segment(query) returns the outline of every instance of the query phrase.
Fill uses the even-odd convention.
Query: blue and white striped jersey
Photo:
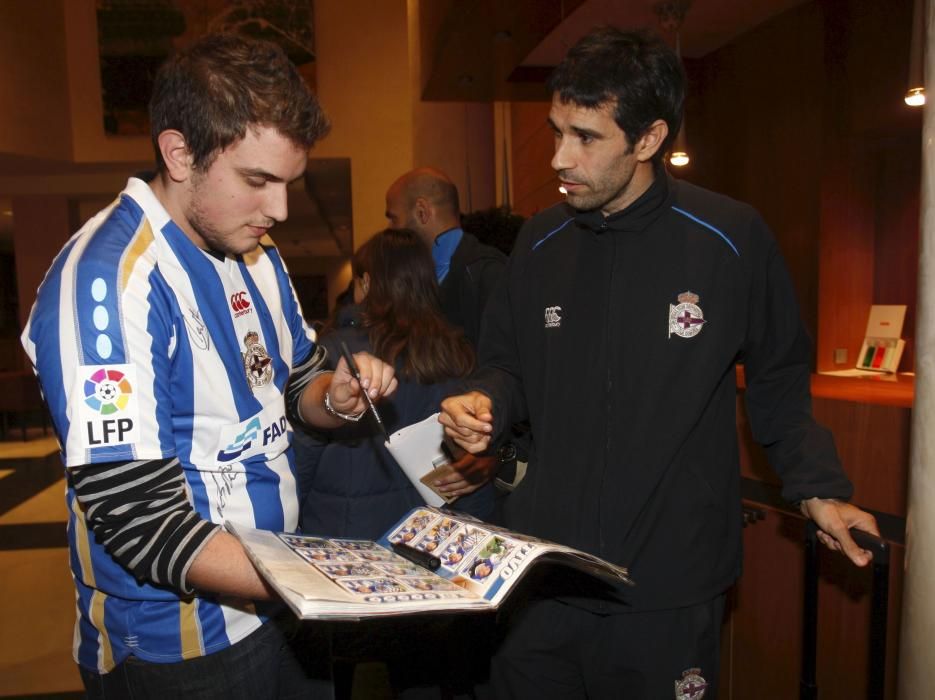
[[[22,340],[39,376],[68,467],[100,462],[177,457],[183,467],[192,504],[200,516],[215,523],[231,522],[256,528],[291,531],[297,527],[298,501],[283,393],[292,367],[313,352],[314,334],[305,324],[284,264],[269,238],[243,258],[219,258],[195,246],[172,220],[145,182],[134,178],[113,204],[90,220],[63,248],[45,277]],[[182,599],[169,588],[139,583],[96,543],[70,486],[68,490],[70,559],[79,595],[75,656],[80,665],[106,673],[130,654],[151,662],[173,662],[217,651],[245,637],[263,622],[252,610],[231,607],[207,598]]]

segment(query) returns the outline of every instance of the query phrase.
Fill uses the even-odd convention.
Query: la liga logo
[[[110,415],[125,409],[129,403],[133,391],[130,383],[124,374],[118,370],[101,368],[94,372],[84,383],[85,403],[96,412],[104,416]]]

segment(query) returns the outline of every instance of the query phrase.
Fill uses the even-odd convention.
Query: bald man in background
[[[458,189],[448,176],[438,169],[425,167],[413,170],[402,175],[390,186],[386,194],[386,216],[392,229],[408,228],[415,231],[431,250],[441,291],[442,308],[449,322],[463,329],[476,351],[478,345],[482,315],[493,288],[505,268],[506,256],[496,248],[480,243],[477,238],[461,229]]]

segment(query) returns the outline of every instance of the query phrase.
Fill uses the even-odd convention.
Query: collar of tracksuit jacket
[[[653,183],[641,196],[626,208],[607,217],[598,209],[586,211],[575,211],[574,218],[577,225],[598,233],[610,231],[625,232],[639,232],[646,229],[670,208],[677,184],[662,169],[657,167]]]

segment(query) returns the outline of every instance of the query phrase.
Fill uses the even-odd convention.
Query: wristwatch
[[[505,464],[515,460],[517,454],[515,445],[511,442],[507,442],[499,447],[496,453],[499,464]]]

